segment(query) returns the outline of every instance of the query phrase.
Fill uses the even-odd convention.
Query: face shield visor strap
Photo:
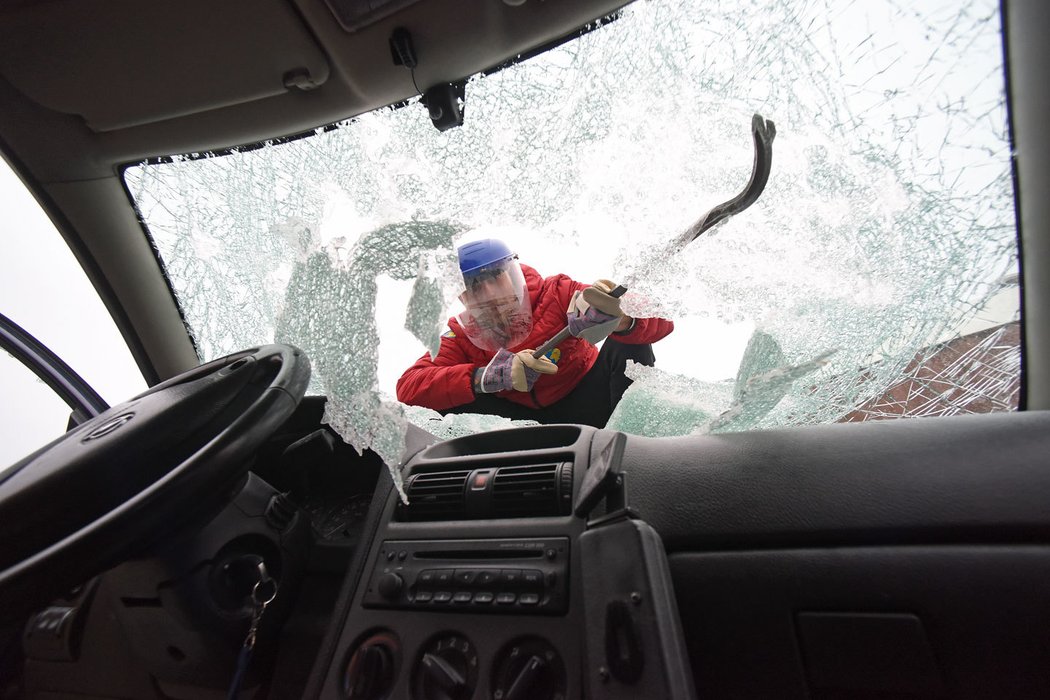
[[[532,332],[531,305],[523,273],[516,258],[506,258],[493,264],[464,273],[465,290],[460,298],[466,308],[458,317],[470,341],[477,347],[494,353],[501,348],[511,348],[523,342]]]

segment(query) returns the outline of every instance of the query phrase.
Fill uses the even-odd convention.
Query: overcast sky
[[[143,391],[147,387],[114,323],[69,248],[18,177],[0,159],[0,211],[4,211],[3,253],[0,257],[0,311],[42,341],[86,379],[112,405]],[[64,432],[69,411],[44,384],[6,353],[0,353],[0,386],[4,399],[0,404],[0,466],[9,464]]]

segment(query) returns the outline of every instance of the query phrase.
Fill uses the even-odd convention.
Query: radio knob
[[[386,573],[379,578],[377,584],[377,588],[380,595],[387,600],[394,601],[398,600],[404,586],[404,582],[401,576],[395,573]]]

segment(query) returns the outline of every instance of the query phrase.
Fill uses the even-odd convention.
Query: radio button
[[[494,598],[494,594],[491,592],[476,592],[473,597],[473,602],[477,604],[488,604],[493,602]]]
[[[499,570],[481,570],[477,572],[474,582],[477,586],[488,586],[497,582],[499,575]]]
[[[439,586],[451,586],[454,582],[454,573],[452,569],[438,569],[434,571],[434,583]]]
[[[460,591],[455,593],[453,598],[453,602],[462,604],[466,603],[470,603],[472,599],[472,593],[468,591]]]
[[[426,587],[433,586],[435,582],[435,570],[429,569],[420,572],[416,580],[416,585]]]
[[[419,603],[426,603],[431,601],[433,594],[431,591],[422,590],[417,592],[414,598],[414,602]]]
[[[517,597],[515,593],[504,592],[500,593],[496,596],[496,603],[506,605],[515,603]]]
[[[456,569],[454,573],[454,580],[457,585],[464,586],[471,586],[474,582],[478,572],[477,570],[467,569]]]
[[[438,591],[433,594],[433,602],[438,603],[446,603],[451,601],[453,596],[451,592],[447,591]]]
[[[536,605],[539,601],[539,595],[534,593],[523,593],[518,597],[518,602],[523,605]]]
[[[500,583],[502,586],[515,587],[521,583],[522,577],[522,571],[518,569],[503,569],[500,573]]]
[[[522,582],[525,587],[531,589],[542,589],[543,585],[544,577],[542,572],[538,570],[524,570],[522,574]]]

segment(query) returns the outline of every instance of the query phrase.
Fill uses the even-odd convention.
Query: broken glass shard
[[[443,415],[437,411],[417,406],[404,406],[405,416],[415,425],[422,428],[442,440],[465,436],[480,432],[538,425],[535,421],[512,420],[498,416],[468,413]]]

